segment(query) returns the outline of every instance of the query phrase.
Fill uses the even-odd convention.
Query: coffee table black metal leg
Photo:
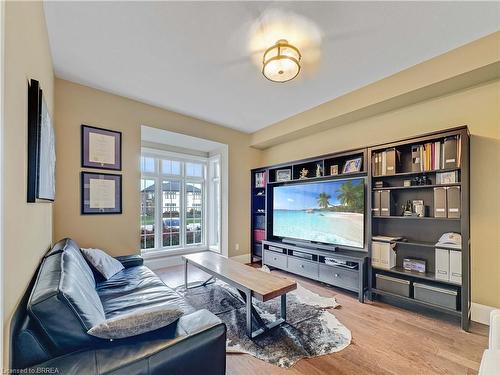
[[[358,296],[359,302],[364,303],[365,289],[365,276],[366,268],[365,263],[363,260],[362,262],[358,262],[358,267],[361,272],[360,271],[359,278],[359,284],[358,288],[359,288]]]
[[[252,338],[253,329],[252,328],[252,307],[253,309],[252,302],[252,295],[251,291],[247,291],[245,294],[246,314],[246,332],[249,337]]]
[[[280,307],[280,316],[283,321],[286,321],[286,294],[282,294],[281,296]]]
[[[253,339],[267,331],[272,329],[276,327],[285,322],[286,318],[286,294],[281,295],[280,317],[273,322],[268,324],[265,323],[255,308],[252,303],[252,291],[247,291],[243,292],[239,290],[238,291],[245,303],[246,313],[246,332],[248,336]],[[253,322],[252,318],[254,318],[259,326],[259,328],[254,331],[253,328]]]
[[[187,291],[188,287],[188,261],[189,260],[185,259],[185,263],[184,276],[184,280],[185,288]]]

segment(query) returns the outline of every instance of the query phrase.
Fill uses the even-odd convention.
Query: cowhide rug
[[[245,306],[237,291],[229,285],[218,280],[216,282],[202,287],[190,289],[186,292],[182,286],[176,288],[187,300],[194,307],[198,309],[207,309],[219,317],[227,325],[227,353],[247,353],[255,357],[280,367],[290,367],[302,358],[308,358],[340,351],[348,346],[351,341],[351,331],[340,323],[332,313],[326,310],[339,306],[334,298],[322,297],[304,288],[298,282],[296,290],[287,294],[287,322],[252,340],[247,337],[245,330],[246,325]],[[263,303],[254,300],[254,305],[265,322],[274,321],[279,314],[280,308],[280,299],[276,298],[270,301]],[[269,272],[266,266],[262,271]]]

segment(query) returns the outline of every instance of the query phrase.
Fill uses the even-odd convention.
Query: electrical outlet
[[[235,251],[238,251],[239,249],[239,243],[236,243],[235,246]]]

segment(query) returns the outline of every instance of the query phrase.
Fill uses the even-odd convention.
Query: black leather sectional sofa
[[[27,294],[19,306],[13,319],[11,337],[11,369],[28,369],[26,373],[48,372],[62,374],[183,374],[225,374],[225,353],[226,327],[216,316],[206,310],[195,311],[179,294],[165,285],[151,270],[144,266],[142,258],[138,256],[117,257],[126,268],[108,280],[101,279],[87,264],[77,244],[69,238],[57,243],[45,256]],[[172,303],[183,308],[184,314],[177,322],[156,331],[125,339],[111,341],[97,338],[87,334],[88,329],[104,319],[131,312],[140,308]]]

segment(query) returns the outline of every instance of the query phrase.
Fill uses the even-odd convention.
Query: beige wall
[[[376,144],[460,125],[468,125],[471,133],[471,205],[472,301],[478,303],[491,306],[500,307],[500,273],[498,269],[500,262],[500,201],[498,194],[500,183],[500,109],[500,81],[483,85],[431,100],[308,136],[301,139],[278,145],[263,151],[262,165],[267,165],[342,150]]]
[[[42,3],[14,2],[7,2],[5,10],[5,71],[4,156],[4,213],[4,262],[5,266],[4,283],[4,366],[8,366],[8,346],[9,325],[12,313],[23,294],[44,252],[50,247],[52,239],[52,204],[42,203],[26,203],[27,137],[27,81],[32,78],[40,81],[50,113],[54,114],[54,77]]]
[[[57,196],[54,215],[54,240],[72,236],[80,246],[96,246],[107,250],[114,255],[138,253],[139,249],[139,160],[141,143],[140,126],[145,125],[229,144],[229,256],[245,254],[249,252],[249,169],[259,163],[259,151],[249,147],[250,135],[121,97],[66,81],[57,79],[55,99],[56,105],[56,180]],[[80,215],[80,124],[87,124],[123,132],[122,149],[123,215]],[[240,243],[240,251],[235,251],[235,243]]]

